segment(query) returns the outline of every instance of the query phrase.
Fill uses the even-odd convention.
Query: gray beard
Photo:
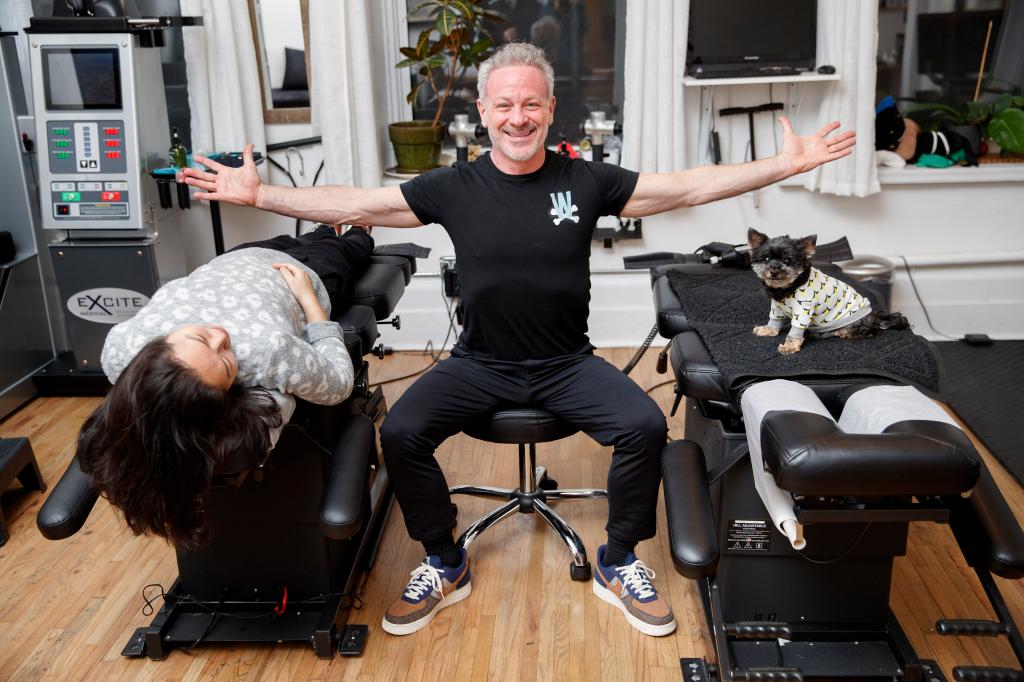
[[[513,161],[518,162],[526,161],[533,157],[544,144],[544,136],[539,134],[534,145],[526,149],[511,149],[506,146],[502,137],[503,133],[499,130],[494,132],[488,127],[488,134],[493,147],[500,150],[504,156]],[[537,128],[538,132],[544,132]]]

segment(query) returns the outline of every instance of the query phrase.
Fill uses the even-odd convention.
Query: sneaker
[[[471,591],[469,560],[463,548],[461,565],[457,567],[447,567],[443,565],[439,556],[433,555],[427,556],[423,563],[411,572],[411,578],[403,593],[388,609],[382,621],[382,629],[393,635],[408,635],[426,626],[433,618],[437,612],[468,597]]]
[[[676,623],[671,609],[666,600],[659,595],[650,580],[655,577],[655,573],[647,567],[632,553],[628,555],[625,566],[606,566],[603,562],[606,547],[603,545],[598,549],[593,581],[593,591],[599,598],[621,610],[630,624],[642,633],[653,636],[665,636],[675,631]]]

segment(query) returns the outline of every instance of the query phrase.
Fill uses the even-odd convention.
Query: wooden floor
[[[124,659],[118,654],[134,629],[151,621],[140,612],[142,587],[153,582],[169,586],[177,574],[173,551],[162,541],[132,536],[102,499],[82,530],[71,539],[53,543],[42,538],[34,526],[43,495],[23,492],[16,485],[2,497],[13,537],[0,551],[0,679],[151,679],[554,680],[681,680],[678,658],[713,656],[695,588],[673,570],[667,543],[663,508],[659,508],[659,536],[640,545],[637,553],[657,574],[656,583],[674,607],[680,626],[674,635],[656,640],[633,631],[619,613],[593,596],[590,585],[569,580],[567,551],[536,515],[516,515],[481,536],[471,548],[475,586],[470,599],[441,613],[429,627],[407,638],[390,637],[379,628],[380,617],[421,559],[421,548],[407,539],[398,509],[390,518],[376,565],[365,585],[362,610],[354,612],[350,620],[371,625],[367,648],[362,658],[321,661],[306,646],[201,647],[191,652],[174,652],[163,662]],[[897,558],[891,605],[920,656],[936,659],[949,677],[954,664],[1015,665],[1009,646],[1002,640],[943,638],[932,631],[938,617],[992,618],[980,585],[964,563],[947,527],[934,524],[913,524],[907,557]],[[29,436],[46,480],[52,488],[71,458],[77,429],[99,400],[84,398],[49,398],[36,400],[0,424],[0,437]],[[444,444],[437,455],[452,484],[475,483],[515,486],[517,470],[514,446],[492,446],[459,435]],[[563,487],[604,487],[610,452],[579,434],[562,442],[540,446],[538,455]],[[602,541],[607,507],[603,501],[572,501],[556,507],[582,535],[591,554]],[[424,366],[430,358],[410,352],[372,363],[374,381],[401,376]],[[986,461],[1019,519],[1024,520],[1024,493],[985,452]],[[1024,584],[996,579],[1018,622],[1024,625]],[[460,528],[497,505],[494,501],[460,497]],[[650,352],[631,375],[645,389],[666,379],[653,371],[656,352]],[[672,401],[670,384],[651,392],[667,413]],[[623,366],[633,353],[630,349],[601,352],[616,365]],[[393,405],[407,381],[385,385],[388,401]],[[671,436],[681,438],[684,425],[679,417],[669,419]]]

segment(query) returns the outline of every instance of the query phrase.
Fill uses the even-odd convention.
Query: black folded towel
[[[430,248],[425,247],[412,243],[401,243],[397,244],[388,244],[375,247],[374,251],[374,255],[392,255],[419,258],[427,258],[431,252]]]
[[[679,298],[686,318],[701,337],[721,371],[730,390],[734,392],[760,378],[794,378],[818,376],[840,376],[879,377],[909,383],[934,394],[939,393],[941,382],[940,362],[931,343],[909,330],[886,330],[869,339],[809,338],[799,353],[784,356],[776,349],[785,337],[757,337],[752,332],[753,327],[767,323],[770,301],[760,282],[750,270],[709,269],[688,273],[685,269],[668,271],[670,286]],[[851,284],[861,293],[871,298],[875,309],[879,309],[880,294],[872,284],[853,280],[835,266],[815,266],[829,274]]]

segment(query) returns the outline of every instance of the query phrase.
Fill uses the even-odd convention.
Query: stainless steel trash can
[[[837,263],[844,273],[858,281],[875,283],[881,292],[887,310],[891,310],[891,297],[894,272],[894,263],[880,256],[866,255]]]

